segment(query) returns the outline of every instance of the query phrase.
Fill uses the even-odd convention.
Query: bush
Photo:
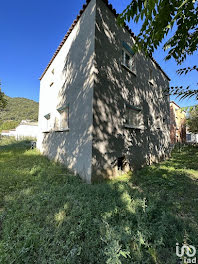
[[[18,126],[20,122],[18,121],[8,121],[0,123],[0,132],[2,132],[2,130],[7,130],[14,129]]]

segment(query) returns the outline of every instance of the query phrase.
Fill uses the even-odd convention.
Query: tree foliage
[[[168,50],[168,54],[164,59],[168,60],[173,57],[179,65],[185,60],[187,55],[192,55],[197,50],[198,46],[198,2],[194,0],[133,0],[119,16],[118,21],[120,25],[124,25],[125,21],[130,21],[131,19],[137,24],[141,19],[143,23],[139,33],[136,38],[136,48],[143,50],[146,55],[152,55],[155,49],[157,49],[167,35],[171,32],[171,37],[167,39],[163,46],[164,50]],[[198,99],[198,90],[192,90],[188,88],[178,87],[172,87],[172,94],[176,94],[182,99],[189,97],[194,96]],[[184,68],[179,70],[177,74],[185,74],[193,70],[197,70],[197,66]]]
[[[190,108],[189,109],[187,121],[187,124],[189,128],[189,131],[193,133],[198,133],[198,105],[195,106]]]
[[[182,87],[184,86],[178,86],[174,87],[170,87],[169,92],[171,93],[169,94],[175,95],[181,99],[184,99],[194,97],[198,100],[198,89],[193,89],[188,86],[185,88]],[[198,67],[196,65],[192,67],[190,67],[182,68],[178,70],[177,69],[177,74],[180,75],[185,74],[185,75],[189,73],[190,72],[194,71],[198,71]]]
[[[138,46],[143,49],[145,53],[151,55],[154,51],[160,44],[164,38],[174,26],[175,31],[172,37],[169,38],[164,45],[164,50],[170,49],[166,57],[166,61],[172,57],[179,63],[183,62],[186,58],[187,55],[192,55],[198,46],[198,19],[197,21],[198,13],[198,5],[196,1],[192,0],[168,0],[133,0],[122,13],[119,17],[119,23],[123,25],[126,20],[129,22],[132,18],[136,24],[140,19],[143,20],[143,24],[139,34],[136,39]]]
[[[5,95],[4,94],[1,90],[1,81],[0,84],[0,110],[1,110],[5,108],[7,104],[7,100],[5,99]]]

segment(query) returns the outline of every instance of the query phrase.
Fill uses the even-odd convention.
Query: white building
[[[28,120],[22,120],[20,124],[15,128],[17,129],[8,130],[4,130],[1,132],[1,136],[5,136],[14,137],[17,139],[21,139],[29,137],[32,138],[36,138],[37,140],[38,132],[38,124],[37,122],[33,122]]]
[[[1,135],[2,136],[6,136],[11,137],[15,136],[16,130],[14,129],[10,130],[2,130]]]
[[[189,143],[198,143],[198,134],[194,134],[190,132],[187,132],[186,137],[186,141]]]
[[[148,58],[139,53],[134,52],[133,47],[135,39],[133,33],[127,26],[119,27],[117,23],[117,14],[107,0],[87,0],[85,4],[53,56],[40,79],[39,126],[38,149],[49,158],[61,162],[80,175],[85,181],[89,183],[109,177],[113,177],[122,172],[128,171],[129,167],[133,169],[140,168],[144,165],[164,159],[170,155],[170,135],[169,122],[170,118],[169,99],[166,92],[170,79],[153,58]]]
[[[15,132],[15,138],[18,139],[24,138],[26,137],[37,138],[38,134],[38,124],[37,122],[33,122],[26,120],[22,120],[20,124],[16,127]]]

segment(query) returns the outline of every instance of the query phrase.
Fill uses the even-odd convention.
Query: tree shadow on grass
[[[177,149],[176,149],[172,152],[174,153],[173,157],[169,160],[167,161],[167,165],[171,166],[175,168],[182,169],[189,169],[198,170],[198,147],[194,146],[183,146],[181,150]]]
[[[4,194],[4,209],[0,215],[0,221],[3,222],[0,239],[0,257],[1,263],[53,263],[160,263],[177,263],[178,259],[175,253],[175,245],[178,241],[181,245],[185,240],[196,247],[198,243],[197,235],[198,231],[198,209],[197,202],[198,184],[189,174],[174,169],[163,164],[145,168],[131,175],[116,180],[93,185],[87,185],[65,168],[46,159],[33,150],[19,155],[17,159],[19,169],[14,172],[15,165],[11,163],[10,170],[9,186],[15,186],[15,188],[8,188]],[[9,166],[9,159],[5,165]],[[7,183],[3,182],[6,188]]]
[[[31,141],[29,140],[24,140],[16,141],[18,140],[7,138],[9,139],[2,138],[4,139],[0,139],[0,154],[3,150],[4,152],[7,151],[13,151],[13,152],[17,150],[18,153],[19,149],[23,150],[21,151],[26,151],[26,150],[31,148]]]

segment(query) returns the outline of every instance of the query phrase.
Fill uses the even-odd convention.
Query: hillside
[[[19,124],[21,120],[32,120],[37,121],[38,119],[38,108],[39,104],[36,102],[32,100],[24,98],[17,97],[13,98],[6,96],[5,97],[8,103],[5,109],[1,111],[0,112],[0,131],[4,129],[10,129],[14,128]]]

